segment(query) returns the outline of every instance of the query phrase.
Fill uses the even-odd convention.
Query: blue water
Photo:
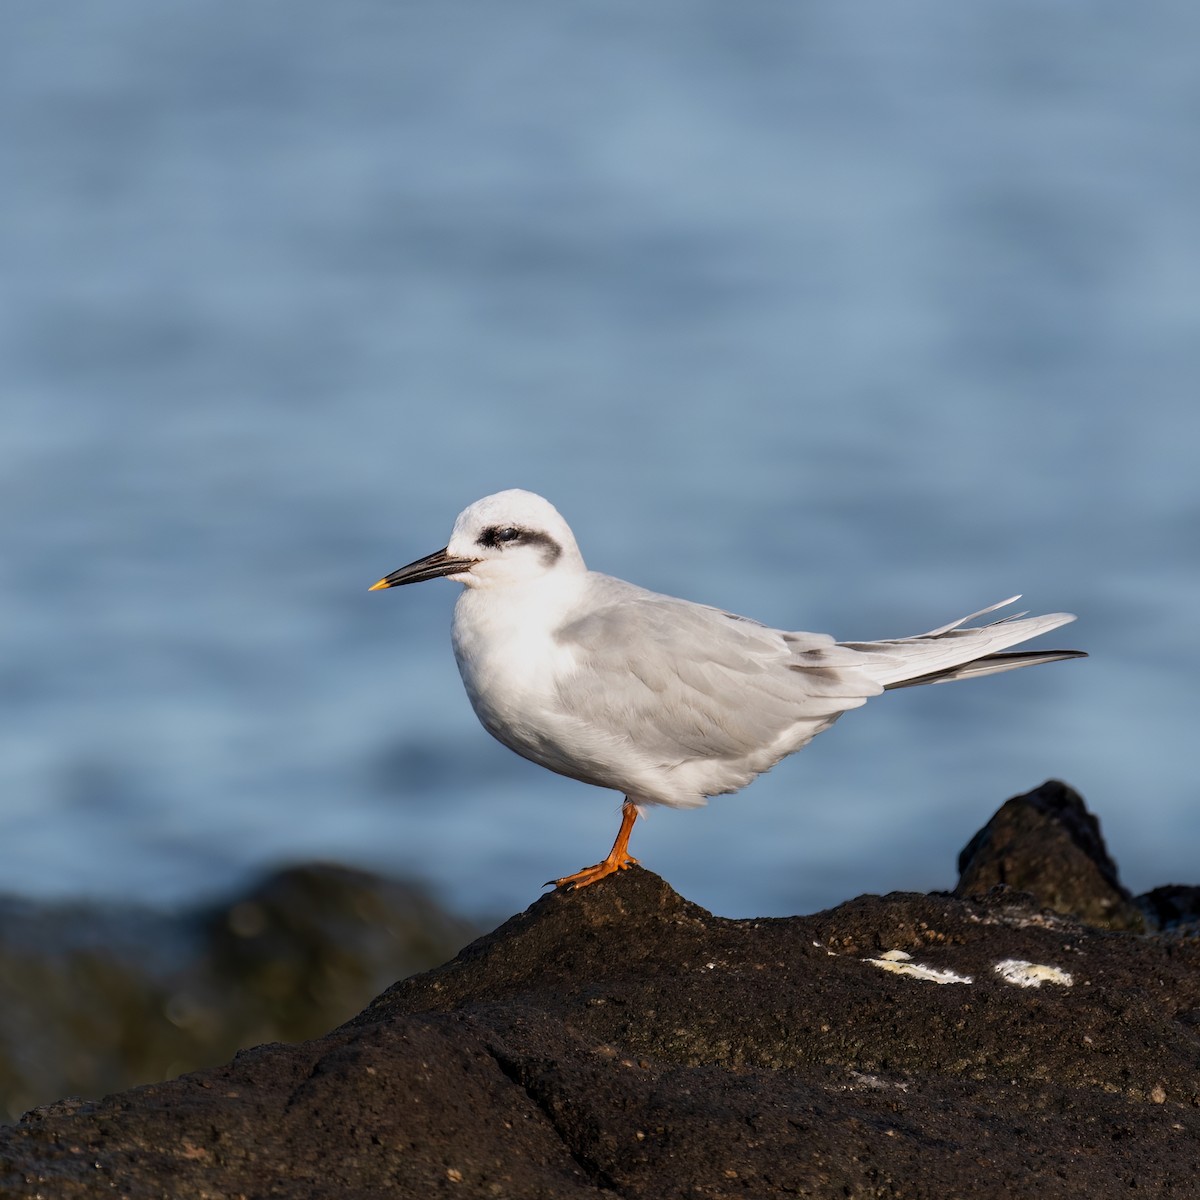
[[[903,4],[422,3],[69,2],[7,9],[0,42],[0,890],[177,903],[236,884],[263,865],[314,855],[425,877],[458,908],[499,913],[528,904],[543,880],[598,859],[615,833],[619,797],[544,773],[491,741],[473,721],[448,646],[453,584],[367,594],[380,574],[444,544],[454,515],[477,496],[512,485],[544,492],[570,520],[592,567],[775,623],[855,639],[916,633],[1021,590],[1032,609],[1077,611],[1080,623],[1050,638],[1091,651],[1090,661],[882,697],[738,795],[698,812],[653,811],[632,849],[688,896],[728,916],[813,910],[862,891],[951,886],[956,852],[1004,798],[1058,775],[1084,790],[1132,888],[1199,880],[1200,820],[1193,759],[1200,653],[1200,145],[1199,8],[1181,5]]]

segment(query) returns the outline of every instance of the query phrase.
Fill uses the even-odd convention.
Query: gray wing
[[[827,635],[781,632],[727,612],[650,592],[610,577],[593,575],[588,610],[557,629],[555,638],[574,653],[579,669],[560,689],[560,702],[575,717],[622,740],[629,739],[648,757],[666,766],[695,758],[763,761],[751,769],[754,774],[796,749],[847,710],[884,690],[861,667],[862,653],[840,646]]]

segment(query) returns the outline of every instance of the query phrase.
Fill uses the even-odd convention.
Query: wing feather
[[[560,700],[579,719],[619,737],[630,735],[637,748],[663,764],[692,758],[770,761],[755,768],[754,774],[800,746],[839,714],[880,693],[883,687],[860,669],[862,656],[842,649],[828,635],[786,634],[718,609],[659,595],[612,580],[622,585],[610,601],[561,626],[555,638],[575,654],[579,669],[560,691]],[[644,686],[630,687],[631,674]],[[586,690],[576,686],[581,679],[590,681]]]

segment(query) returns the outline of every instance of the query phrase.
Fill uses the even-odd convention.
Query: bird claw
[[[619,857],[610,857],[599,863],[568,876],[548,881],[544,886],[554,885],[558,890],[577,890],[591,885],[608,876],[638,863],[636,858],[627,854]]]

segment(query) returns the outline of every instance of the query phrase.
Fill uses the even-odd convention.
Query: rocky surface
[[[1200,943],[1184,925],[1154,937],[1096,929],[1041,908],[1032,898],[1001,887],[974,898],[934,895],[865,896],[816,916],[754,921],[723,920],[686,901],[650,872],[635,869],[578,893],[553,893],[464,950],[450,964],[390,987],[352,1021],[317,1041],[259,1047],[222,1066],[91,1103],[63,1101],[0,1131],[0,1195],[7,1197],[380,1197],[833,1197],[1194,1196],[1200,1171]]]
[[[318,1035],[352,1015],[393,980],[445,961],[478,931],[447,913],[416,885],[341,867],[311,863],[275,872],[251,889],[225,901],[171,916],[142,910],[0,901],[0,1119],[69,1093],[95,1096],[226,1060],[239,1048],[272,1039],[295,1040]]]

